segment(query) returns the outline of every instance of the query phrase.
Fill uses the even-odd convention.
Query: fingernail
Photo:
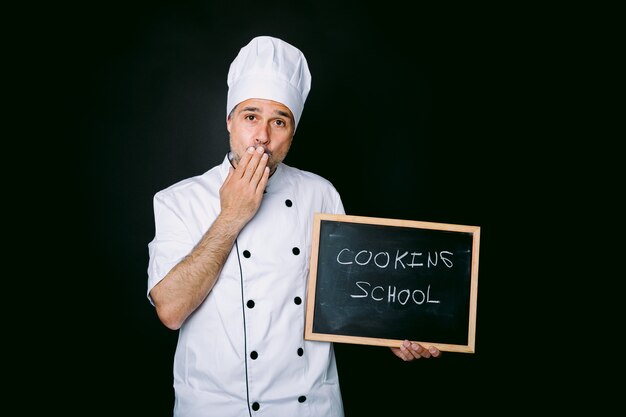
[[[247,147],[247,152],[251,154],[254,152],[254,147],[249,147],[248,149]]]
[[[260,146],[256,148],[256,151],[260,154],[264,153],[265,150],[264,149],[262,146]]]

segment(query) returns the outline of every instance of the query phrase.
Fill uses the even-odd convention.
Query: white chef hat
[[[266,99],[280,102],[290,109],[294,117],[296,128],[300,119],[306,99],[311,88],[311,76],[305,56],[299,49],[277,38],[266,36],[260,36],[252,39],[247,45],[242,48],[230,66],[228,76],[227,117],[235,106],[245,100],[253,98]]]

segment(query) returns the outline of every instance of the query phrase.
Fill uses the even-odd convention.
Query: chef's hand
[[[265,152],[263,147],[259,146],[258,148],[251,147],[243,154],[238,163],[236,169],[231,167],[228,175],[220,189],[221,214],[232,221],[238,222],[242,228],[257,212],[262,200],[263,194],[269,178],[268,156]]]
[[[390,348],[391,350],[396,356],[404,361],[411,361],[422,358],[431,358],[429,357],[437,358],[441,356],[441,352],[436,347],[432,346],[426,348],[419,344],[415,342],[411,342],[405,339],[399,348]]]

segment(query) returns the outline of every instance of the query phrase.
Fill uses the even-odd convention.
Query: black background
[[[54,4],[6,15],[17,22],[8,39],[7,86],[12,110],[24,110],[26,118],[14,118],[21,134],[11,144],[22,163],[10,175],[27,178],[28,187],[16,187],[13,209],[29,219],[6,227],[32,227],[12,244],[25,259],[15,265],[28,272],[22,282],[29,301],[16,313],[29,319],[12,334],[21,342],[6,346],[28,355],[12,385],[33,388],[47,401],[28,401],[24,408],[45,407],[79,415],[93,414],[169,416],[173,405],[172,364],[177,334],[163,327],[146,297],[148,245],[154,234],[152,199],[155,192],[181,179],[200,174],[221,161],[228,148],[225,114],[227,68],[239,49],[257,34],[278,36],[301,48],[308,60],[314,81],[286,164],[322,174],[340,190],[347,214],[482,226],[475,354],[445,352],[440,359],[403,363],[385,348],[335,344],[346,416],[457,411],[502,411],[495,401],[504,401],[508,409],[533,408],[557,373],[551,366],[535,372],[537,361],[554,355],[554,346],[544,345],[547,333],[559,333],[563,318],[548,311],[547,280],[555,287],[569,278],[541,268],[551,259],[550,245],[560,246],[567,238],[544,233],[545,225],[561,214],[546,199],[559,194],[560,174],[534,181],[549,157],[548,146],[531,121],[544,118],[536,75],[549,70],[543,63],[549,52],[530,48],[528,42],[545,22],[525,19],[519,10],[407,8],[390,2],[377,5],[328,1],[300,1],[295,4],[239,2],[186,2]],[[23,300],[22,293],[8,292],[9,299]],[[524,382],[531,377],[532,393]]]

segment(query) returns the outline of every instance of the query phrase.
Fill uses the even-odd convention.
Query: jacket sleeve
[[[147,296],[150,302],[154,305],[153,301],[150,296],[151,289],[166,276],[168,272],[186,256],[193,249],[194,243],[188,230],[182,218],[175,208],[176,206],[175,202],[167,199],[167,195],[157,193],[154,197],[153,201],[155,225],[155,235],[152,241],[148,245],[149,256]]]

